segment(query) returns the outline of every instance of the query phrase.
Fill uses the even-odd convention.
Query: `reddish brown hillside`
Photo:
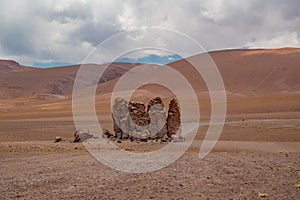
[[[59,67],[44,69],[39,69],[35,68],[31,70],[27,71],[23,71],[10,73],[0,73],[0,99],[10,98],[13,97],[30,96],[40,94],[45,94],[64,95],[69,94],[72,92],[74,81],[80,65],[72,65],[74,66]],[[128,70],[138,64],[124,63],[112,63],[107,69],[100,80],[100,82],[105,82],[116,78],[122,75]],[[98,65],[98,67],[104,67],[104,65]],[[97,81],[93,84],[98,84],[98,79]]]
[[[285,48],[283,49],[276,49],[268,50],[264,49],[252,50],[229,50],[217,51],[209,53],[219,70],[221,74],[227,91],[237,93],[248,93],[259,94],[264,93],[293,92],[300,92],[300,49],[294,48]],[[205,84],[201,78],[186,60],[181,60],[170,64],[173,67],[185,75],[192,84],[201,91],[206,90]],[[200,63],[202,63],[205,59],[205,54],[200,54],[187,59]]]
[[[20,65],[18,62],[11,60],[0,60],[0,73],[16,72],[20,71],[24,71],[32,69],[32,68]]]

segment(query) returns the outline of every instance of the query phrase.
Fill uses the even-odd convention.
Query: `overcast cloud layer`
[[[20,1],[0,0],[0,59],[14,59],[24,64],[31,65],[35,62],[59,62],[80,63],[90,51],[102,41],[114,34],[124,31],[151,26],[174,29],[190,36],[203,45],[206,51],[231,48],[255,48],[300,47],[300,1],[296,0],[242,0],[223,0],[185,1],[181,0],[165,1],[151,1],[143,0],[124,1],[104,0],[100,1],[92,0],[87,1],[81,0],[51,1],[43,0]],[[163,42],[157,38],[153,38],[153,42]],[[174,45],[181,45],[179,41],[174,41]],[[125,41],[120,44],[131,45]],[[103,59],[107,56],[103,53]]]

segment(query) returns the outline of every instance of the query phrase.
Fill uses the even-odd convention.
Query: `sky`
[[[90,0],[41,0],[37,1],[33,0],[0,0],[0,59],[13,59],[25,65],[41,67],[49,67],[59,64],[82,63],[86,56],[102,42],[113,35],[146,27],[157,27],[174,30],[189,36],[202,45],[206,51],[237,48],[265,48],[300,47],[300,0],[242,0],[171,0]],[[151,53],[136,54],[134,59],[130,57],[119,58],[119,60],[147,60],[151,62],[151,58],[159,59],[161,63],[181,57],[170,53],[150,51]],[[125,45],[129,47],[133,44],[124,37],[124,41],[118,41],[115,48],[119,45]],[[161,37],[152,37],[151,43],[160,44],[165,42]],[[105,61],[111,53],[109,50],[101,52],[100,58]],[[179,49],[183,44],[175,38],[170,38]]]

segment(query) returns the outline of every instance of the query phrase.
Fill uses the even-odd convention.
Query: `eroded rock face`
[[[145,104],[141,103],[133,102],[128,102],[124,99],[120,98],[117,98],[113,106],[113,119],[114,123],[113,126],[114,128],[115,138],[120,139],[127,139],[145,141],[149,139],[160,139],[169,141],[181,135],[180,112],[179,106],[176,99],[172,99],[169,105],[168,118],[166,112],[164,108],[164,105],[160,97],[156,97],[148,102],[147,111]]]
[[[149,126],[150,120],[149,113],[145,110],[146,108],[144,104],[135,102],[129,102],[129,111],[131,119],[129,119],[129,135],[132,140],[147,140],[149,137],[148,124]]]
[[[180,136],[181,134],[181,118],[180,109],[177,101],[174,97],[170,102],[169,107],[167,121],[167,125],[168,137],[173,138],[176,136]]]
[[[164,105],[160,97],[155,97],[157,98],[152,99],[148,102],[147,111],[148,113],[150,109],[153,105],[154,105],[158,104],[162,106],[163,108],[164,106]]]
[[[148,112],[146,112],[145,108],[146,108],[144,104],[140,103],[133,102],[129,102],[129,112],[132,120],[136,125],[141,126],[145,126],[149,124],[150,122],[150,120]]]
[[[147,110],[149,114],[150,118],[149,131],[151,140],[152,139],[156,139],[163,138],[167,133],[166,117],[166,113],[164,109],[164,105],[161,99],[162,98],[157,97],[154,99],[150,100],[150,101],[148,104]]]

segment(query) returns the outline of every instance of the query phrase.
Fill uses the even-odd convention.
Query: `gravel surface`
[[[0,199],[290,199],[297,199],[300,195],[300,189],[295,186],[300,183],[300,152],[259,152],[253,151],[213,152],[203,159],[198,158],[197,152],[188,151],[179,159],[167,167],[155,172],[140,174],[130,174],[114,170],[98,162],[87,152],[81,144],[60,143],[54,144],[44,142],[33,144],[0,144],[1,179],[0,184]],[[267,197],[259,197],[259,193],[267,194]]]

